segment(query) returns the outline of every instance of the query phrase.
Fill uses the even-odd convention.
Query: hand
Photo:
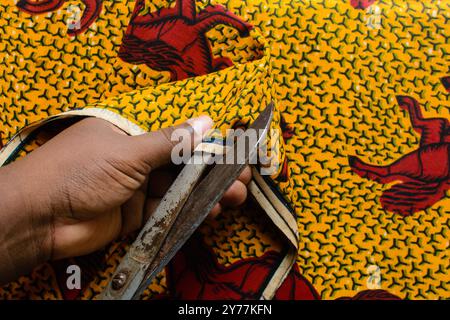
[[[176,174],[167,167],[174,144],[170,138],[174,128],[168,128],[138,136],[128,136],[107,121],[88,117],[74,124],[23,158],[5,167],[0,169],[0,191],[3,195],[0,207],[0,240],[4,240],[0,248],[0,261],[10,261],[0,266],[1,281],[4,273],[22,272],[47,259],[56,259],[87,254],[100,248],[119,236],[127,234],[140,228],[157,206],[158,202],[170,185]],[[225,194],[222,200],[212,211],[213,216],[218,214],[222,207],[237,206],[244,202],[247,192],[245,185],[252,178],[248,167]],[[195,146],[201,141],[201,137],[213,124],[209,117],[203,116],[191,120],[180,126],[191,130]]]

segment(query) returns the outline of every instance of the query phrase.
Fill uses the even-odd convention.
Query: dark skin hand
[[[103,247],[113,240],[139,229],[154,210],[177,174],[169,166],[171,151],[176,142],[170,141],[174,127],[135,136],[128,136],[107,121],[88,117],[72,125],[26,156],[0,169],[0,283],[5,283],[29,271],[35,266],[50,259],[58,259],[88,254]],[[251,180],[251,171],[247,167],[211,212],[211,216],[216,216],[224,207],[237,207],[245,201],[247,194],[246,184]],[[203,116],[189,121],[178,127],[189,129],[194,139],[193,147],[201,141],[202,135],[214,125],[209,117]]]

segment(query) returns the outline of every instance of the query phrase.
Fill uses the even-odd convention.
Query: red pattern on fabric
[[[209,6],[197,13],[194,0],[177,0],[174,8],[163,8],[157,11],[143,15],[138,15],[144,6],[144,0],[138,0],[129,25],[119,52],[119,56],[122,60],[134,64],[145,64],[156,71],[168,71],[172,81],[184,79],[189,77],[202,75],[223,69],[232,65],[231,60],[225,57],[213,58],[210,44],[205,34],[215,26],[221,24],[231,26],[237,29],[241,36],[247,36],[252,26],[230,12],[224,7],[219,5]]]
[[[450,92],[450,76],[445,76],[447,77],[443,77],[442,76],[441,81],[445,88],[447,92]]]
[[[376,166],[365,163],[357,157],[349,156],[349,163],[353,171],[360,176],[385,184],[395,181],[400,180],[401,182],[384,191],[380,201],[384,209],[406,216],[418,211],[426,209],[445,197],[447,191],[450,187],[450,122],[444,118],[423,118],[419,104],[414,98],[407,96],[397,96],[397,100],[401,108],[409,113],[414,130],[421,134],[420,147],[416,150],[402,157],[390,165],[384,166]]]
[[[265,253],[262,257],[242,259],[228,266],[220,265],[212,250],[198,236],[194,236],[174,258],[167,269],[167,281],[171,299],[200,299],[204,300],[219,299],[259,299],[263,290],[277,268],[284,255],[280,253],[272,251]],[[275,295],[275,299],[319,299],[319,295],[310,283],[300,274],[300,273],[296,264]]]
[[[39,14],[49,12],[56,10],[62,6],[63,3],[64,5],[65,0],[45,0],[41,1],[25,0],[22,0],[18,1],[17,6],[22,10],[28,13],[33,14]]]
[[[84,11],[80,20],[80,26],[81,27],[67,30],[70,36],[75,36],[79,34],[84,32],[98,17],[100,13],[102,8],[102,4],[103,0],[82,0],[85,7]],[[17,4],[19,9],[33,15],[45,13],[57,10],[64,4],[66,0],[46,0],[40,1],[24,0],[20,0]]]
[[[353,297],[343,297],[336,299],[339,300],[403,300],[397,296],[392,294],[385,290],[378,289],[376,290],[368,290],[362,291],[358,293]]]
[[[365,9],[369,7],[377,1],[378,0],[350,0],[350,4],[356,9]]]

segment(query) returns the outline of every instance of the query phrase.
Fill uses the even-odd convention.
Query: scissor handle
[[[147,269],[154,259],[161,247],[167,235],[193,189],[206,169],[208,161],[204,159],[205,155],[201,152],[194,152],[189,162],[183,168],[162,199],[155,212],[151,215],[113,275],[108,285],[99,297],[99,299],[110,300],[127,300],[132,299],[145,277]]]

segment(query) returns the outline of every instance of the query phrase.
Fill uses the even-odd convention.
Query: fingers
[[[224,194],[222,198],[219,202],[213,209],[210,214],[210,217],[213,218],[217,217],[225,208],[234,208],[238,207],[244,203],[248,195],[247,186],[246,186],[250,181],[252,177],[251,170],[248,165],[243,171],[238,178]]]
[[[174,170],[166,169],[158,169],[151,172],[142,186],[122,207],[122,228],[121,235],[126,235],[141,228],[142,226],[147,220],[150,214],[155,210],[157,205],[169,188],[176,177],[176,173]],[[152,196],[149,199],[147,195]],[[153,200],[158,199],[158,202]],[[146,204],[147,200],[150,203]]]
[[[170,127],[140,135],[133,138],[139,158],[144,161],[154,169],[171,162],[172,151],[175,146],[182,151],[187,150],[190,156],[191,151],[201,142],[203,136],[213,125],[213,121],[207,116],[199,116],[201,117],[189,119],[187,122],[175,127]]]
[[[247,166],[245,168],[239,176],[238,179],[238,181],[240,181],[244,184],[246,185],[251,181],[252,175],[251,167]]]
[[[161,202],[161,198],[149,198],[146,203],[145,209],[144,212],[144,218],[146,222],[149,218],[157,208],[160,202]]]
[[[144,208],[147,196],[148,182],[149,178],[147,178],[140,188],[139,188],[129,200],[122,205],[122,211],[121,209],[122,217],[122,222],[121,235],[126,235],[140,228],[143,222]]]
[[[120,208],[117,208],[112,211],[98,216],[93,219],[84,221],[75,220],[71,223],[67,221],[55,222],[54,236],[54,242],[52,255],[52,259],[60,259],[70,257],[74,257],[91,253],[106,245],[111,241],[117,238],[120,234],[122,221]]]
[[[220,202],[216,204],[211,211],[208,217],[209,219],[213,219],[217,217],[223,210],[223,208]]]
[[[176,173],[172,170],[168,169],[158,169],[160,170],[155,170],[149,175],[148,190],[148,196],[144,211],[143,224],[150,216],[156,209],[163,197],[176,177]],[[214,207],[211,211],[209,217],[214,218],[218,216],[225,208],[234,208],[240,206],[245,202],[248,193],[246,185],[250,182],[252,176],[250,167],[247,166],[243,171],[238,178],[224,194],[221,200]]]
[[[168,190],[176,177],[176,173],[171,167],[166,169],[160,169],[152,171],[149,176],[148,189],[148,196],[146,205],[144,211],[144,223],[148,220],[149,216],[155,211],[158,205],[162,198]]]
[[[233,208],[238,206],[242,204],[246,199],[247,195],[247,190],[246,185],[245,185],[240,181],[235,181],[230,187],[224,194],[220,202],[224,207],[229,207]]]
[[[246,185],[241,182],[237,180],[231,186],[224,194],[222,198],[219,202],[213,209],[210,214],[210,218],[215,218],[226,208],[234,208],[238,207],[244,203],[247,197],[247,189]]]
[[[237,179],[224,194],[220,201],[221,207],[229,207],[234,208],[239,206],[244,203],[247,197],[247,189],[246,185],[250,182],[251,178],[251,169],[247,166]]]
[[[162,198],[165,194],[175,179],[176,177],[176,173],[174,170],[166,169],[159,169],[151,172],[149,176],[148,188],[148,194],[154,197]]]
[[[183,139],[181,143],[189,156],[194,147],[202,140],[204,133],[212,127],[213,123],[209,117],[205,116],[191,119],[179,126],[166,128],[155,132],[151,132],[137,137],[131,137],[135,143],[134,150],[138,150],[139,158],[148,164],[151,169],[159,167],[170,162],[172,150],[179,142],[173,140],[173,135],[177,130],[181,130],[183,135]],[[148,217],[148,210],[146,210],[145,205],[147,198],[147,193],[155,197],[162,197],[168,189],[175,177],[170,171],[164,170],[152,170],[146,181],[125,204],[122,205],[122,227],[121,234],[125,235],[140,228]]]

